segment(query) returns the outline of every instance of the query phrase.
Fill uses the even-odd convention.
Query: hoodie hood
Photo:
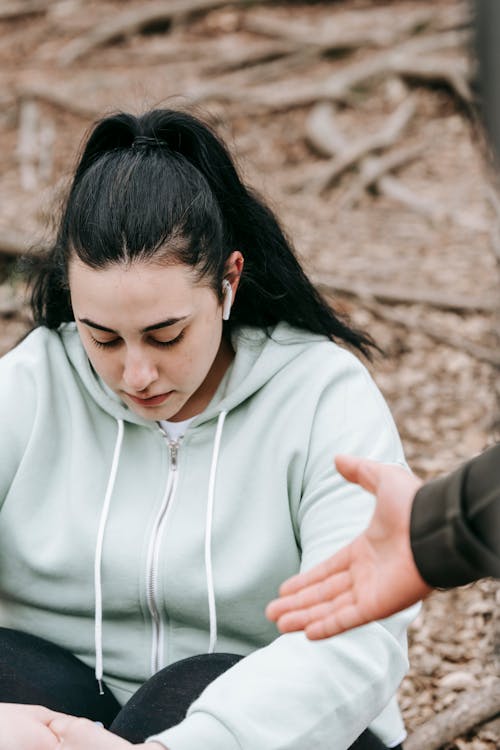
[[[315,342],[325,342],[325,336],[295,329],[283,322],[278,324],[267,332],[260,328],[246,326],[235,329],[232,334],[231,341],[235,353],[235,357],[231,366],[206,409],[193,420],[193,427],[218,417],[220,413],[230,411],[251,397],[279,372],[298,357]],[[105,384],[92,367],[80,339],[75,322],[61,325],[59,332],[67,356],[88,393],[103,409],[115,419],[149,427],[154,423],[139,416],[132,410]]]

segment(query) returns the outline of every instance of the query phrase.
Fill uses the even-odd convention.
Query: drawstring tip
[[[104,689],[103,691],[102,681],[101,679],[97,679],[98,686],[100,695],[104,695]]]

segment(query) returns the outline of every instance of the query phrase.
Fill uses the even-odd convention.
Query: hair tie
[[[154,137],[143,135],[136,135],[132,143],[132,148],[149,147],[161,147],[167,145],[163,142]]]

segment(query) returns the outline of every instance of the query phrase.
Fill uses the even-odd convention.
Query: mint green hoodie
[[[57,333],[40,327],[0,361],[0,624],[53,640],[93,667],[123,704],[157,669],[183,658],[208,651],[234,652],[246,657],[216,680],[197,699],[182,722],[154,738],[174,750],[344,750],[369,724],[387,745],[402,741],[404,730],[393,695],[407,668],[405,628],[414,613],[407,612],[321,642],[309,642],[302,633],[279,636],[263,612],[285,578],[322,560],[354,537],[368,523],[374,499],[336,473],[332,459],[337,452],[365,455],[382,461],[404,463],[400,442],[388,409],[366,370],[352,354],[321,337],[279,324],[269,339],[260,329],[242,329],[234,335],[235,360],[207,409],[193,420],[180,444],[170,444],[156,423],[145,421],[130,410],[99,380],[87,359],[74,324],[66,324]]]

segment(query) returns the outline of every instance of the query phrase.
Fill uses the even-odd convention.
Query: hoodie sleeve
[[[4,502],[24,455],[31,433],[36,411],[36,393],[35,382],[33,373],[36,372],[35,359],[29,345],[25,341],[0,359],[0,499],[0,510]]]
[[[404,738],[404,728],[393,697],[407,669],[406,628],[416,612],[414,608],[382,621],[367,625],[326,640],[311,642],[301,633],[284,634],[269,645],[250,654],[210,684],[190,708],[184,722],[151,738],[174,750],[304,750],[311,747],[317,750],[346,750],[369,725],[387,745],[400,743]],[[386,462],[405,463],[399,438],[386,404],[367,372],[354,356],[335,348],[336,360],[317,400],[313,415],[309,414],[309,427],[304,427],[305,461],[300,502],[292,510],[302,551],[302,570],[308,569],[346,544],[368,524],[374,505],[373,497],[356,486],[348,483],[334,470],[333,456],[340,452],[361,455]],[[316,364],[324,375],[329,361],[323,357]]]

